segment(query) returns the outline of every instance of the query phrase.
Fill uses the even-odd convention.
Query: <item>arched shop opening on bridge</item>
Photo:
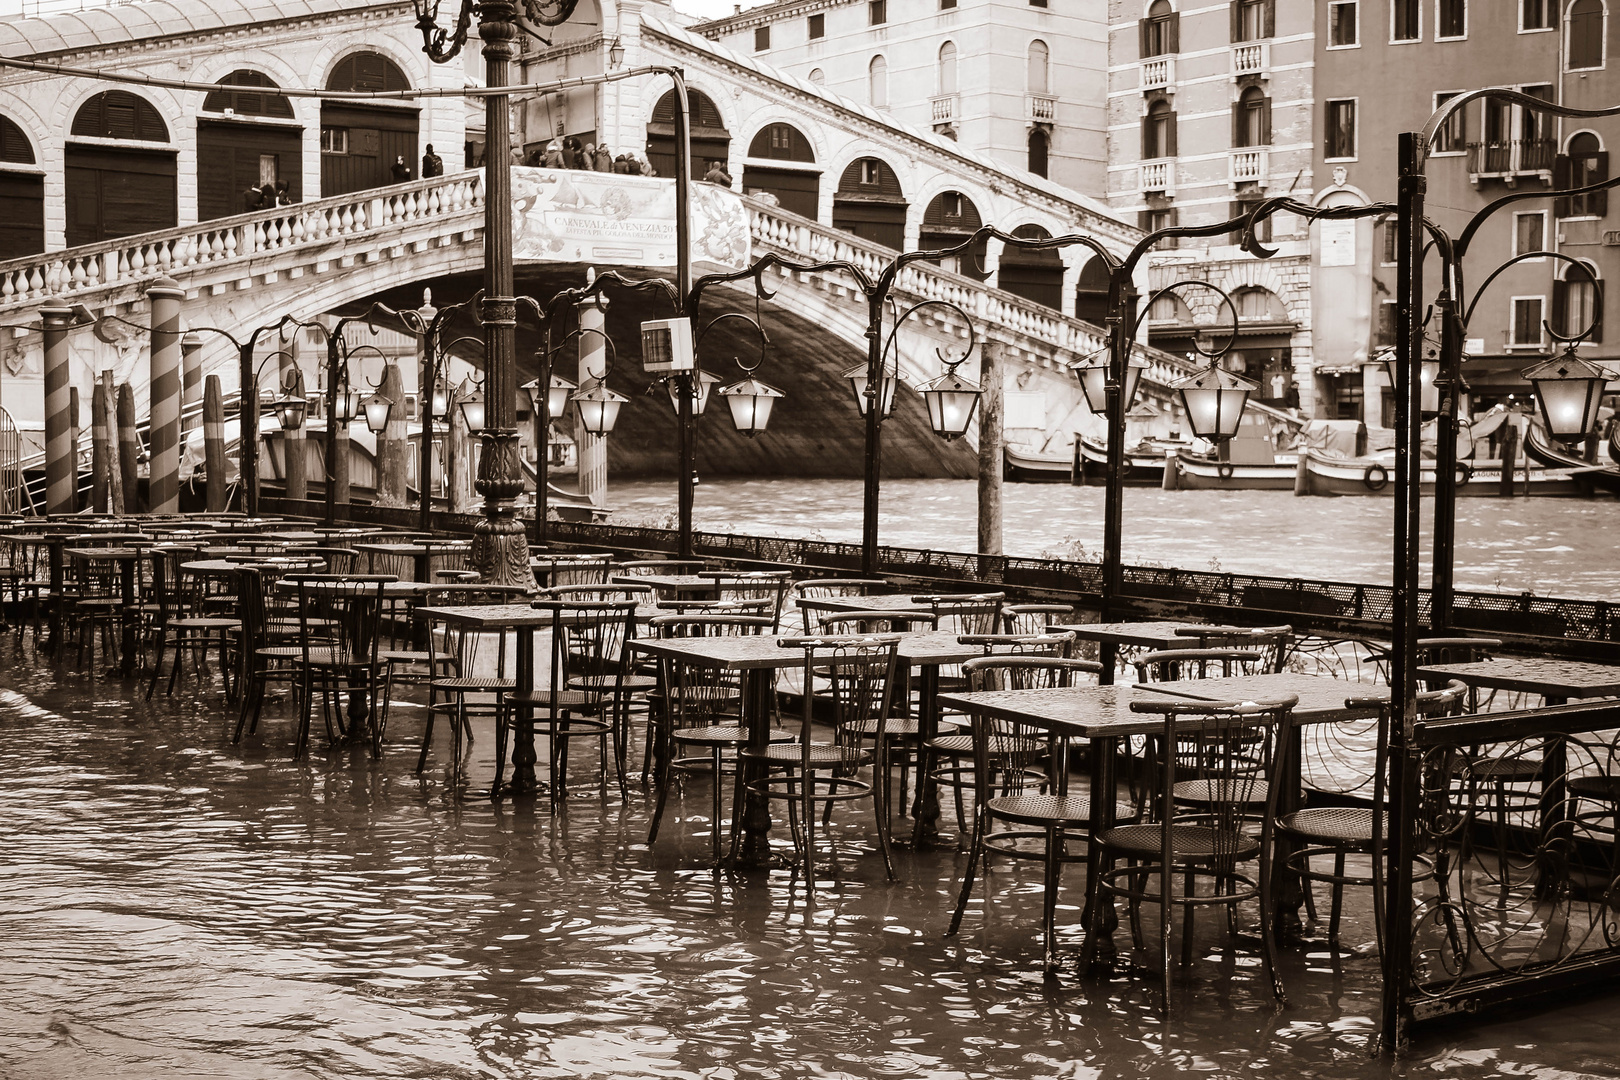
[[[729,171],[730,136],[717,106],[708,96],[697,90],[688,89],[688,114],[690,141],[691,177],[699,180],[715,162]],[[675,125],[676,102],[674,89],[665,93],[654,107],[652,118],[647,127],[647,158],[658,176],[667,178],[676,176]]]
[[[832,226],[896,251],[904,250],[907,202],[897,176],[888,164],[875,157],[861,157],[850,163],[841,176],[834,196]]]
[[[127,91],[111,90],[94,95],[76,112],[64,152],[66,203],[66,245],[72,247],[139,233],[169,229],[177,226],[177,164],[169,130],[157,108],[144,98]]]
[[[245,69],[236,71],[220,81],[220,89],[207,94],[197,124],[197,216],[199,221],[234,215],[260,207],[247,193],[266,184],[286,183],[288,197],[295,202],[302,200],[302,127],[297,122],[290,100],[275,91],[278,85],[263,73]]]
[[[1036,249],[1004,246],[1000,259],[997,286],[1002,289],[1053,309],[1061,309],[1064,269],[1060,255],[1055,248]],[[1050,234],[1039,226],[1027,223],[1014,229],[1013,236],[1023,239],[1050,239]]]
[[[919,249],[924,250],[941,250],[956,246],[967,240],[983,223],[978,209],[968,197],[957,191],[947,191],[935,196],[925,209],[919,235]],[[989,275],[984,268],[988,245],[988,240],[982,240],[966,252],[939,260],[941,267],[982,281]]]
[[[1110,273],[1107,265],[1101,255],[1094,255],[1083,265],[1078,279],[1074,317],[1099,327],[1105,327],[1108,316],[1108,297],[1110,282]]]
[[[19,126],[8,118],[0,116],[0,261],[44,251],[43,172],[39,167],[31,142]]]
[[[402,158],[412,179],[417,176],[418,156],[419,109],[408,105],[361,104],[349,101],[321,101],[321,189],[323,198],[397,183],[392,168]],[[324,89],[335,92],[408,90],[411,86],[403,71],[389,59],[374,51],[349,54],[336,64]]]
[[[773,123],[762,129],[751,141],[743,171],[743,190],[747,195],[773,197],[783,210],[814,220],[819,216],[820,169],[816,167],[813,148],[804,134],[789,123]]]
[[[1232,300],[1237,308],[1238,336],[1230,351],[1221,360],[1221,366],[1258,384],[1250,399],[1283,409],[1300,405],[1292,358],[1291,341],[1297,329],[1280,298],[1269,290],[1255,285],[1231,289]],[[1232,313],[1212,290],[1188,289],[1185,299],[1174,294],[1159,295],[1148,312],[1149,344],[1170,353],[1196,357],[1195,344],[1210,352],[1225,344],[1232,325]],[[1185,300],[1199,303],[1207,299],[1211,308],[1195,315]]]

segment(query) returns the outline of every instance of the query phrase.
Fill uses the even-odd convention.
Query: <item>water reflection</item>
[[[1284,960],[1292,1007],[1275,1012],[1246,951],[1231,958],[1215,943],[1178,982],[1175,1021],[1161,1022],[1149,979],[1045,983],[1039,974],[1039,880],[1024,867],[994,866],[958,940],[943,938],[962,863],[953,850],[897,856],[898,883],[887,885],[858,813],[834,826],[841,884],[819,888],[811,911],[788,872],[736,876],[708,871],[708,794],[699,784],[672,802],[660,845],[645,847],[645,800],[579,796],[555,819],[543,805],[493,805],[475,794],[494,771],[488,729],[481,728],[467,776],[413,775],[415,717],[403,712],[390,725],[397,747],[378,764],[361,751],[315,752],[307,763],[290,764],[291,721],[273,713],[241,751],[228,745],[232,722],[214,691],[146,704],[133,684],[86,683],[75,673],[43,668],[6,638],[0,677],[0,837],[0,1076],[27,1078],[109,1073],[233,1077],[1103,1077],[1197,1072],[1220,1076],[1566,1076],[1612,1070],[1620,1040],[1611,1000],[1457,1033],[1393,1068],[1362,1057],[1377,999],[1374,959],[1295,949]],[[1369,912],[1351,908],[1345,940],[1371,942]],[[1074,927],[1079,895],[1065,893],[1059,920]]]

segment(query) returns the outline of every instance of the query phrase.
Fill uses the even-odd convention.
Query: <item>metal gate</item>
[[[23,496],[22,473],[22,442],[21,435],[8,411],[0,407],[0,514],[16,514],[22,511]]]

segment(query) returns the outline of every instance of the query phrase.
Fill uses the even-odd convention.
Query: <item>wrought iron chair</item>
[[[1074,606],[1055,603],[1023,603],[1003,606],[1003,631],[1008,634],[1039,634],[1056,624],[1075,622],[1076,614]]]
[[[703,575],[713,579],[715,588],[715,598],[719,600],[766,600],[770,602],[769,616],[772,620],[772,631],[780,630],[781,614],[787,590],[793,581],[791,571],[716,572],[710,571]]]
[[[515,688],[515,674],[508,674],[508,635],[503,632],[483,632],[462,623],[433,618],[427,619],[427,682],[429,689],[426,718],[416,770],[420,775],[425,769],[437,717],[444,714],[451,722],[451,769],[459,769],[463,755],[463,738],[469,747],[473,741],[471,719],[475,716],[495,716],[501,709],[501,697]],[[511,603],[515,599],[511,590],[499,587],[449,587],[432,589],[429,607]],[[493,652],[493,671],[488,670],[489,653]],[[389,680],[393,677],[393,664],[389,664]],[[476,704],[468,700],[475,695],[480,699]]]
[[[383,585],[397,579],[391,575],[298,575],[288,576],[296,585],[300,617],[299,647],[303,690],[294,758],[302,757],[307,751],[315,694],[320,691],[327,732],[333,739],[347,736],[352,717],[344,717],[343,698],[350,695],[352,702],[364,702],[370,711],[378,707],[381,675],[377,626],[383,602]],[[365,718],[374,724],[376,717],[373,710]]]
[[[1264,670],[1273,673],[1280,673],[1285,670],[1290,651],[1295,641],[1292,626],[1284,625],[1254,628],[1210,625],[1178,627],[1175,631],[1175,636],[1189,639],[1198,649],[1234,649],[1264,653]]]
[[[239,635],[243,624],[240,618],[206,615],[204,579],[183,571],[180,564],[192,554],[182,548],[150,551],[151,573],[149,595],[157,609],[153,632],[156,643],[156,652],[146,696],[151,701],[160,677],[165,653],[172,646],[174,652],[167,692],[173,695],[184,652],[190,650],[195,658],[200,651],[204,663],[210,645],[216,645],[228,700],[235,700],[231,676],[230,635]]]

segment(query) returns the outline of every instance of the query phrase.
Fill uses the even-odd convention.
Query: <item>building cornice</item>
[[[694,33],[715,40],[726,34],[742,31],[777,21],[783,18],[807,14],[840,6],[852,6],[857,0],[784,0],[784,2],[756,7],[734,15],[692,25],[689,29]]]

